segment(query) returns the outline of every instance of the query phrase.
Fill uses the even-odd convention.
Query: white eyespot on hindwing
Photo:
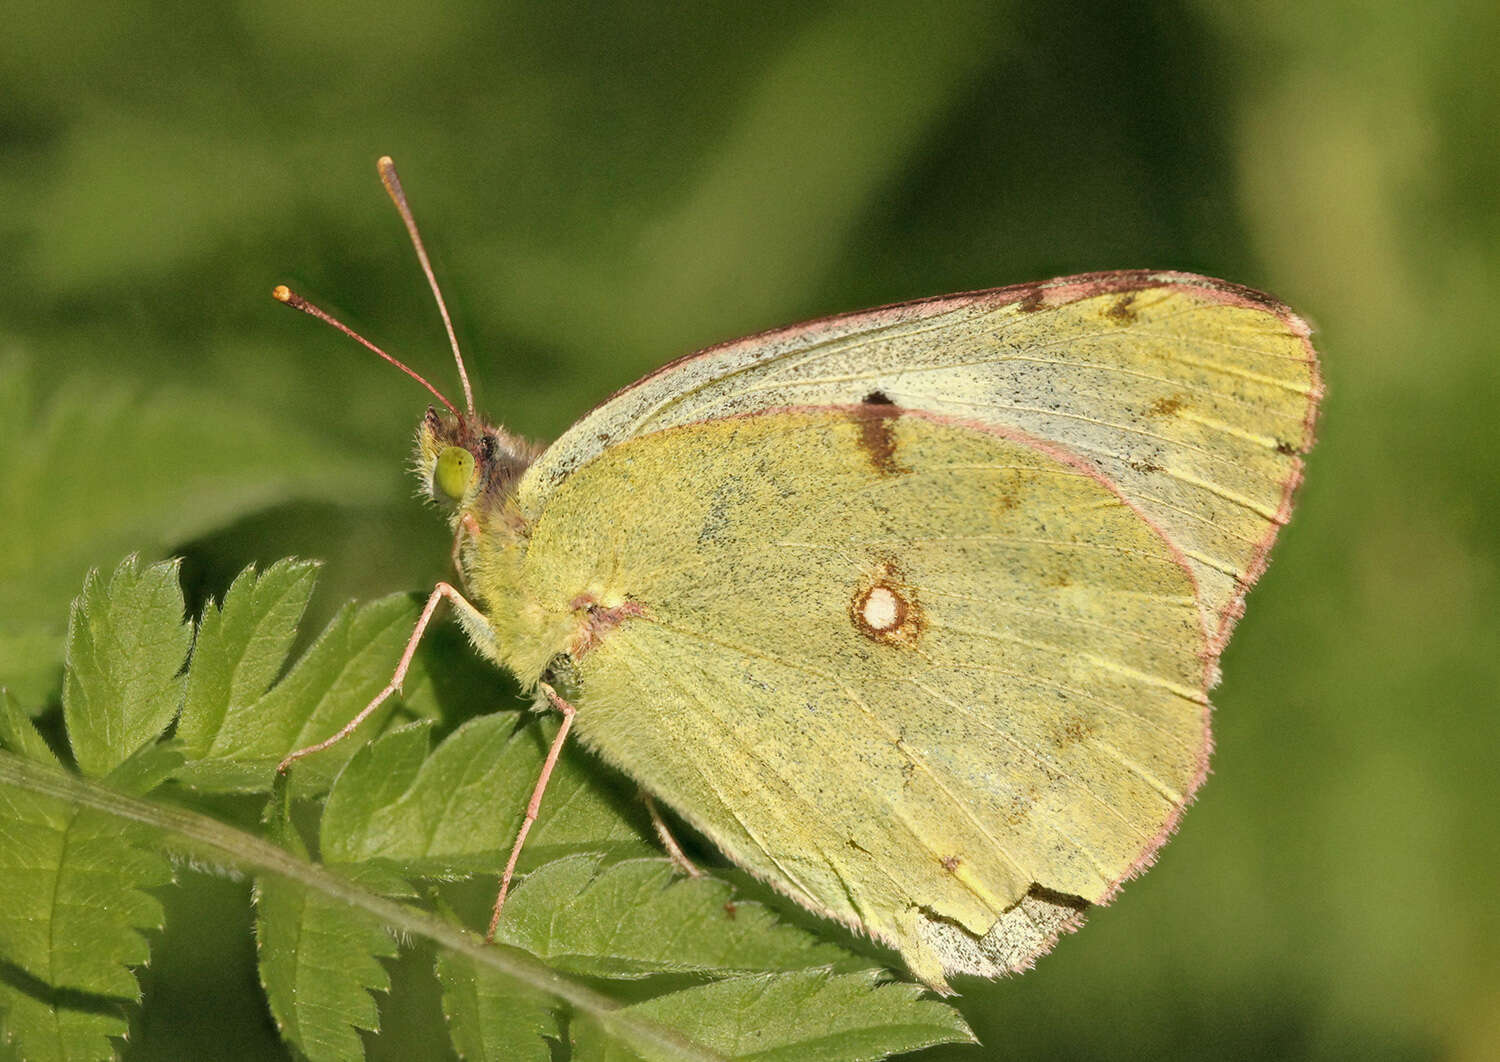
[[[867,639],[886,645],[910,646],[915,644],[926,626],[925,614],[917,598],[916,590],[906,582],[899,568],[890,560],[882,561],[859,581],[849,603],[849,616],[856,630]]]
[[[878,585],[865,594],[861,610],[861,615],[866,626],[876,633],[889,632],[900,624],[902,608],[900,601],[888,586]]]

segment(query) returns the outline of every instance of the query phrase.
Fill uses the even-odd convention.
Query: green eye
[[[475,459],[466,448],[450,446],[443,450],[438,459],[433,474],[433,481],[438,490],[454,501],[461,500],[467,490],[474,471]]]

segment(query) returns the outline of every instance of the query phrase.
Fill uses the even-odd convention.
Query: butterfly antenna
[[[428,381],[404,363],[390,355],[329,314],[283,285],[277,285],[272,293],[275,299],[324,322],[345,334],[408,375],[427,389],[456,417],[460,415],[454,405]]]
[[[468,413],[472,417],[475,411],[471,387],[452,322],[418,229],[406,198],[393,161],[388,155],[378,159],[377,166],[384,186],[398,210],[404,223],[438,307],[447,333],[466,401]]]

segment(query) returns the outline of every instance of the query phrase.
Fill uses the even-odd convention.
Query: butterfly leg
[[[551,686],[544,682],[539,684],[541,689],[563,716],[562,722],[547,754],[504,871],[486,936],[487,941],[493,941],[519,856],[530,829],[537,817],[543,795],[573,721],[576,709],[559,695]]]
[[[467,590],[466,576],[461,563],[461,552],[465,534],[470,535],[474,540],[478,540],[480,533],[477,521],[472,513],[465,512],[462,517],[456,529],[451,554],[452,564],[460,584]]]
[[[675,868],[689,877],[697,878],[702,876],[702,871],[688,858],[665,822],[653,798],[642,789],[640,795],[651,817],[653,826],[659,840]]]
[[[488,627],[482,615],[450,584],[438,582],[430,595],[394,672],[388,684],[354,717],[337,732],[324,740],[289,753],[278,765],[277,772],[285,772],[295,761],[330,747],[347,737],[392,695],[400,690],[416,650],[438,604],[447,597],[467,620],[477,616],[480,623]]]

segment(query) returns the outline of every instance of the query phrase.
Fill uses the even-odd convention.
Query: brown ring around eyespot
[[[909,646],[915,644],[925,629],[926,618],[914,588],[906,584],[898,568],[890,562],[882,562],[869,577],[861,581],[851,597],[848,611],[853,626],[864,637],[879,644],[895,646]]]

